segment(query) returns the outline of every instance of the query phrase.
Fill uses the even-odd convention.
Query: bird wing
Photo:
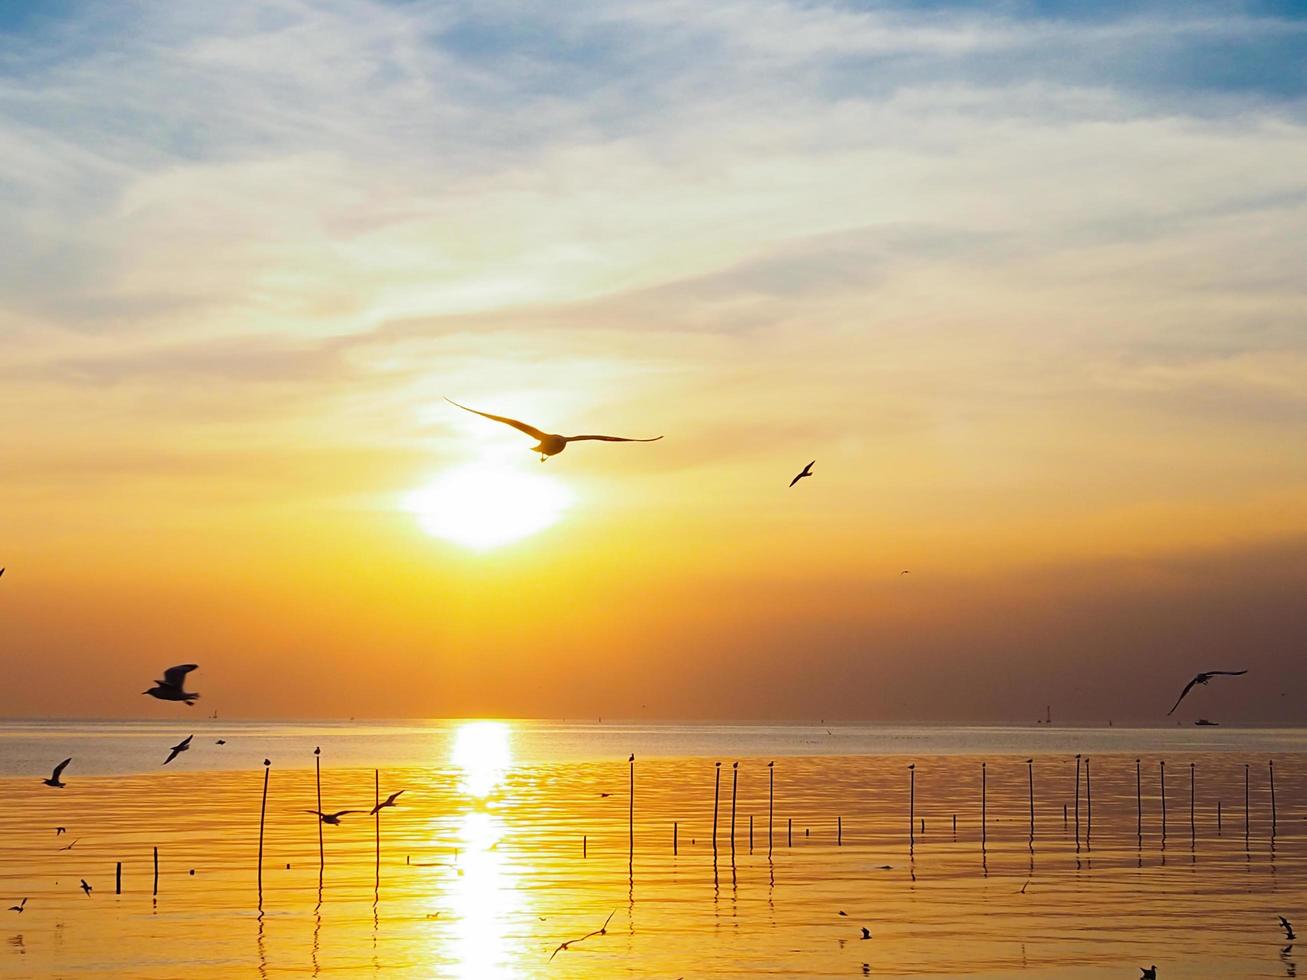
[[[188,735],[182,742],[178,744],[177,748],[180,750],[184,750],[189,748],[190,743],[193,738],[193,735]]]
[[[1234,671],[1211,671],[1205,672],[1210,676],[1224,675],[1225,676],[1239,676],[1247,673],[1248,672],[1245,668],[1244,670]]]
[[[166,765],[170,763],[181,752],[177,747],[173,747],[170,751],[169,755],[163,764]]]
[[[52,780],[57,782],[63,770],[69,765],[72,760],[71,757],[64,760],[54,768],[51,776]]]
[[[366,812],[361,810],[351,810],[344,810],[333,813],[331,816],[337,820],[346,815]]]
[[[1173,706],[1168,712],[1168,716],[1172,714],[1192,688],[1197,683],[1198,679],[1196,676],[1194,679],[1190,680]]]
[[[550,962],[556,956],[557,952],[567,949],[569,945],[569,942],[564,942],[559,944],[553,952],[550,957]]]
[[[301,811],[304,812],[309,813],[317,815],[321,817],[326,816],[321,811],[312,809],[308,809]]]
[[[661,440],[663,436],[648,438],[631,438],[592,434],[584,434],[564,437],[566,442],[579,441],[598,441],[621,442],[651,442]]]
[[[547,434],[540,430],[526,423],[507,417],[499,416],[469,408],[446,397],[445,400],[464,410],[501,423],[511,426],[528,435],[539,440],[544,439]]]
[[[180,688],[183,686],[186,674],[198,667],[198,664],[185,664],[171,667],[164,671],[163,684],[166,686]]]

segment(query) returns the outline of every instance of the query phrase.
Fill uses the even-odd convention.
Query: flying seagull
[[[170,749],[170,754],[163,764],[164,765],[168,764],[181,753],[189,749],[193,735],[188,735],[185,739]]]
[[[326,813],[316,810],[306,810],[302,812],[312,813],[318,815],[322,823],[333,825],[339,825],[341,817],[349,814],[366,812],[359,810],[344,810],[331,813]]]
[[[609,915],[600,929],[591,932],[579,938],[563,942],[551,953],[550,962],[558,952],[567,950],[572,945],[583,941],[589,938],[600,935],[606,935],[606,930],[608,925],[616,910]]]
[[[1200,673],[1190,680],[1173,706],[1168,712],[1168,716],[1172,714],[1195,685],[1207,685],[1213,676],[1239,676],[1247,673],[1247,669],[1235,671],[1209,671]]]
[[[54,768],[52,774],[49,778],[42,781],[45,785],[55,788],[63,788],[66,784],[60,781],[60,777],[62,772],[69,764],[72,760],[71,757],[64,760]]]
[[[868,940],[872,937],[868,928],[864,926],[865,927],[861,927],[861,940]]]
[[[197,693],[184,691],[185,675],[199,666],[195,664],[186,664],[171,667],[165,670],[163,679],[155,682],[156,686],[142,693],[161,700],[172,701],[183,701],[190,707],[199,696]]]
[[[24,897],[18,905],[9,907],[8,910],[20,913],[24,912],[24,907],[28,899],[27,897]]]
[[[220,738],[215,741],[215,745],[226,745],[226,740]]]
[[[1147,968],[1141,968],[1141,976],[1140,980],[1157,980],[1157,968],[1155,964]]]
[[[815,463],[815,459],[805,466],[803,470],[794,477],[789,485],[791,488],[801,480],[801,479],[812,476],[812,468]]]
[[[66,828],[62,826],[55,827],[56,836],[62,835],[66,832]]]
[[[58,849],[60,852],[65,851],[69,851],[79,842],[80,838],[73,840],[65,846]]]
[[[88,897],[92,890],[92,886],[87,883],[85,879],[80,879],[80,887]]]
[[[532,452],[538,452],[541,456],[542,462],[546,457],[556,455],[562,452],[568,443],[576,441],[641,442],[658,441],[662,436],[643,439],[629,438],[595,434],[566,436],[544,432],[524,422],[475,410],[446,398],[452,404],[464,410],[510,426],[537,440],[538,444],[532,448]]]
[[[1279,916],[1279,923],[1282,929],[1285,931],[1287,940],[1292,941],[1296,939],[1296,936],[1290,922],[1283,916]]]
[[[368,815],[375,815],[381,809],[389,807],[395,807],[397,798],[405,792],[405,790],[401,790],[391,794],[385,801],[376,804]]]

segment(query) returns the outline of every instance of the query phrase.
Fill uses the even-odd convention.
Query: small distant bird
[[[24,910],[25,905],[28,899],[27,897],[24,897],[18,905],[9,907],[8,910],[17,912],[21,914]]]
[[[1141,980],[1157,980],[1157,968],[1155,964],[1147,968],[1141,968]]]
[[[185,739],[170,749],[170,754],[163,764],[164,765],[168,764],[181,753],[189,749],[193,735],[188,735]]]
[[[185,691],[184,687],[186,674],[197,668],[198,664],[185,664],[171,667],[165,670],[163,679],[155,682],[156,686],[142,693],[161,700],[172,701],[183,701],[189,706],[193,705],[194,700],[199,699],[199,694]]]
[[[390,807],[395,807],[397,798],[405,792],[405,790],[401,790],[391,794],[386,800],[375,805],[369,813],[369,815],[375,815],[380,809]]]
[[[65,846],[58,849],[60,851],[69,851],[78,843],[80,839],[75,839]]]
[[[215,741],[215,745],[226,745],[226,740],[220,738]]]
[[[633,763],[634,761],[634,755],[633,753],[629,755],[628,762]]]
[[[812,476],[812,468],[815,463],[815,459],[804,467],[803,470],[794,477],[789,485],[791,488],[802,479]]]
[[[538,444],[531,449],[540,454],[542,461],[547,457],[556,455],[562,452],[570,442],[579,441],[640,442],[658,441],[662,436],[644,439],[630,438],[602,435],[581,435],[567,436],[547,433],[521,421],[475,410],[446,398],[452,404],[461,409],[510,426],[537,440]]]
[[[607,798],[611,796],[611,793],[607,792],[601,792],[598,794],[600,798]]]
[[[80,887],[88,897],[91,892],[93,887],[87,883],[85,879],[80,879]]]
[[[56,836],[62,835],[66,832],[66,828],[61,826],[55,828]]]
[[[333,825],[339,825],[341,817],[355,813],[361,813],[366,812],[361,810],[343,810],[328,814],[317,810],[306,810],[302,812],[312,813],[318,815],[322,823]]]
[[[864,926],[861,929],[861,940],[868,940],[872,937],[870,933],[868,928]]]
[[[71,757],[64,760],[54,768],[51,777],[41,781],[46,785],[55,788],[64,788],[66,784],[60,781],[60,777],[63,770],[69,765],[72,760]]]
[[[616,910],[609,915],[601,928],[576,939],[563,942],[551,953],[550,962],[559,951],[565,951],[572,945],[593,937],[601,935],[606,935],[607,926],[610,922]]]
[[[900,571],[900,576],[910,574],[910,570],[905,569]]]
[[[1279,916],[1279,923],[1281,927],[1285,932],[1287,940],[1292,941],[1296,939],[1296,936],[1290,922],[1283,916]]]
[[[1173,706],[1167,714],[1171,715],[1195,685],[1207,685],[1214,676],[1240,676],[1247,673],[1247,669],[1235,671],[1209,671],[1200,673],[1190,680]]]
[[[839,910],[837,914],[842,917],[847,917],[847,912],[843,910]]]

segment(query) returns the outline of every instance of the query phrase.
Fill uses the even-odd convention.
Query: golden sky
[[[458,6],[288,1],[142,8],[114,21],[78,4],[0,26],[0,310],[0,646],[0,715],[158,715],[138,694],[166,664],[194,661],[201,705],[229,716],[548,716],[1029,720],[1049,702],[1064,720],[1156,720],[1195,670],[1248,665],[1251,675],[1194,708],[1229,721],[1304,721],[1307,554],[1306,118],[1304,92],[1257,66],[1306,42],[1302,23],[1199,6],[1126,16],[1107,6],[1073,18],[1027,12],[783,3]],[[541,479],[566,504],[550,527],[480,550],[428,533],[433,517],[495,531],[495,506],[534,507]],[[556,431],[666,437],[650,446],[582,443],[542,465],[524,435],[453,408],[442,396]],[[1230,55],[1216,81],[1191,67],[1215,44]],[[790,477],[815,457],[815,477],[789,490]]]

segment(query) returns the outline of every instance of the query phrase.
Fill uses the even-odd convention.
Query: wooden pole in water
[[[911,848],[916,842],[916,823],[915,819],[916,803],[916,762],[907,767],[908,782],[907,787],[907,845]]]
[[[1074,802],[1075,824],[1075,838],[1078,846],[1080,838],[1080,787],[1081,755],[1076,753],[1075,760],[1076,767],[1075,778],[1075,793]]]
[[[735,845],[736,809],[738,776],[738,761],[733,763],[732,776],[731,826],[730,833],[731,849],[734,853]]]
[[[314,754],[315,762],[315,773],[317,804],[317,809],[320,815],[322,810],[320,772],[320,746],[315,746]],[[325,868],[325,857],[323,831],[323,822],[319,815],[318,826],[320,865],[320,884]]]
[[[749,850],[750,855],[753,851],[753,829],[754,817],[750,813],[749,818],[748,832]]]
[[[792,818],[787,818],[787,847],[792,847]]]
[[[116,863],[115,882],[115,894],[121,894],[121,877],[122,863],[120,861]]]
[[[379,888],[380,844],[380,822],[379,769],[374,771],[374,824],[375,846],[375,887]]]
[[[1274,775],[1273,760],[1268,760],[1268,765],[1272,811],[1272,839],[1275,836],[1277,827],[1277,810],[1275,786]]]
[[[1191,762],[1189,767],[1190,771],[1190,814],[1191,836],[1191,849],[1196,839],[1195,806],[1195,794],[1196,764]]]
[[[987,763],[982,761],[982,777],[981,783],[982,792],[981,797],[982,811],[981,836],[982,850],[987,840]]]
[[[1092,834],[1092,795],[1090,771],[1090,763],[1088,757],[1085,760],[1085,776],[1086,796],[1087,814],[1086,843],[1088,844]]]
[[[629,799],[628,822],[628,868],[633,862],[634,833],[634,755],[632,752],[628,758],[629,768]]]
[[[837,816],[837,846],[842,846],[842,816]]]
[[[587,858],[588,847],[588,843],[587,836],[583,833],[583,859]]]
[[[717,849],[717,835],[719,806],[720,786],[720,762],[715,762],[715,769],[714,808],[713,819],[712,845],[715,853]]]
[[[1137,837],[1142,839],[1142,804],[1141,761],[1138,757],[1136,760],[1136,785],[1137,807]]]
[[[673,823],[673,853],[675,857],[678,852],[678,825],[675,820]]]
[[[1033,840],[1035,830],[1035,811],[1034,800],[1033,777],[1033,758],[1027,759],[1028,771],[1029,805],[1030,827],[1030,835]]]
[[[1160,759],[1159,763],[1162,823],[1162,837],[1164,841],[1166,835],[1167,813],[1165,783],[1165,761]]]
[[[153,848],[153,876],[152,895],[157,897],[158,885],[158,849],[156,845]]]
[[[1220,835],[1222,831],[1222,801],[1218,799],[1217,815],[1218,821],[1218,835]]]
[[[768,765],[769,771],[769,806],[768,815],[769,819],[768,824],[768,856],[770,857],[772,853],[772,837],[774,802],[774,761],[769,761]]]
[[[261,907],[262,891],[262,869],[265,819],[270,769],[270,760],[265,758],[264,763],[265,771],[260,820],[258,868],[257,874],[258,882],[259,903]]]
[[[1247,843],[1250,831],[1249,810],[1249,765],[1245,762],[1245,791],[1244,795],[1245,809],[1245,842]]]

